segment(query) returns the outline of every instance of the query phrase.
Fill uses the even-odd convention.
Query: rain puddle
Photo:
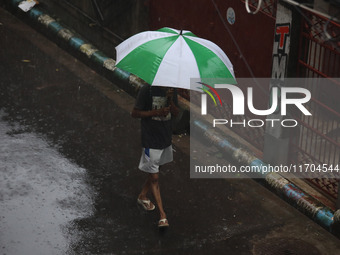
[[[65,254],[71,249],[70,245],[76,240],[76,236],[69,237],[67,225],[76,219],[87,217],[93,214],[93,207],[94,193],[86,183],[86,170],[67,160],[41,136],[31,132],[24,132],[25,128],[17,123],[9,123],[4,121],[5,113],[0,109],[0,209],[0,254]]]

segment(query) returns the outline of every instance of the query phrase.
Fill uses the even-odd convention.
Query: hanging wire
[[[304,9],[319,16],[324,17],[327,19],[327,20],[323,27],[323,33],[325,37],[324,42],[335,42],[339,40],[340,38],[340,34],[334,37],[329,34],[327,30],[328,27],[331,22],[336,22],[340,24],[340,20],[336,17],[340,14],[340,12],[336,13],[335,15],[331,16],[322,12],[311,8],[302,3],[298,3],[292,0],[281,0],[283,1],[294,6],[294,7],[304,18],[309,24],[311,26],[313,26],[313,22],[300,10]],[[334,48],[339,48],[339,46],[338,45],[334,45],[333,44]]]
[[[219,17],[228,33],[236,47],[238,52],[239,52],[240,56],[244,62],[256,86],[266,95],[270,97],[271,95],[270,91],[266,90],[258,83],[254,74],[248,62],[245,58],[240,47],[239,46],[235,38],[231,32],[223,17],[214,0],[211,0],[217,12]],[[301,12],[302,15],[310,22],[308,18]],[[291,110],[287,109],[287,113],[290,113],[291,115]]]
[[[91,17],[86,13],[72,3],[71,3],[67,0],[62,0],[64,3],[82,15],[88,19],[106,32],[110,34],[117,39],[122,42],[123,40],[124,42],[124,38],[123,38],[117,34],[113,32],[109,29],[98,22],[98,20],[96,20]]]
[[[299,7],[303,9],[307,10],[313,13],[324,17],[328,19],[332,19],[336,22],[340,23],[340,20],[329,15],[319,11],[311,8],[307,6],[305,5],[307,4],[301,4],[292,0],[281,0],[284,2],[288,3],[292,5],[302,14],[302,12],[296,7]],[[304,14],[303,16],[305,17]]]
[[[220,11],[218,8],[216,3],[215,0],[211,0],[212,4],[213,2],[214,7],[217,12],[220,19],[228,33],[234,44],[235,45],[240,57],[243,61],[251,76],[251,77],[254,81],[256,86],[260,88],[260,89],[265,95],[269,95],[269,91],[265,90],[257,81],[253,72],[253,71],[248,62],[244,56],[241,49],[232,33],[229,28]]]
[[[92,5],[95,12],[96,12],[97,18],[98,19],[100,24],[102,24],[104,21],[104,16],[100,7],[97,1],[98,0],[91,0]]]

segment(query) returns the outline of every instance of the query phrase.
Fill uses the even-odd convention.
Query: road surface
[[[136,199],[145,177],[137,168],[141,150],[139,121],[129,116],[134,103],[133,98],[21,21],[0,8],[0,35],[1,40],[0,61],[0,162],[0,254],[197,254],[253,254],[257,255],[286,254],[340,254],[340,242],[337,238],[258,183],[250,179],[189,179],[189,136],[184,134],[174,136],[175,160],[160,173],[161,191],[170,226],[167,231],[159,231],[156,224],[158,219],[157,212],[147,213],[137,206]]]

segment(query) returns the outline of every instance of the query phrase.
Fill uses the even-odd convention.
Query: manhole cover
[[[299,239],[291,238],[270,238],[259,242],[254,245],[254,254],[257,255],[321,255],[320,251],[316,247],[309,243],[305,241]]]

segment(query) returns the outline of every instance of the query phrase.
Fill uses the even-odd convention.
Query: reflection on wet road
[[[29,127],[24,126],[15,121],[11,121],[9,116],[1,109],[0,114],[0,139],[1,143],[0,152],[0,170],[1,174],[0,183],[0,228],[6,230],[1,236],[2,247],[1,254],[63,254],[69,249],[70,241],[77,237],[67,235],[67,226],[72,220],[90,216],[93,212],[92,204],[94,194],[90,186],[86,184],[86,171],[60,154],[57,149],[48,143],[44,137],[29,131]]]

